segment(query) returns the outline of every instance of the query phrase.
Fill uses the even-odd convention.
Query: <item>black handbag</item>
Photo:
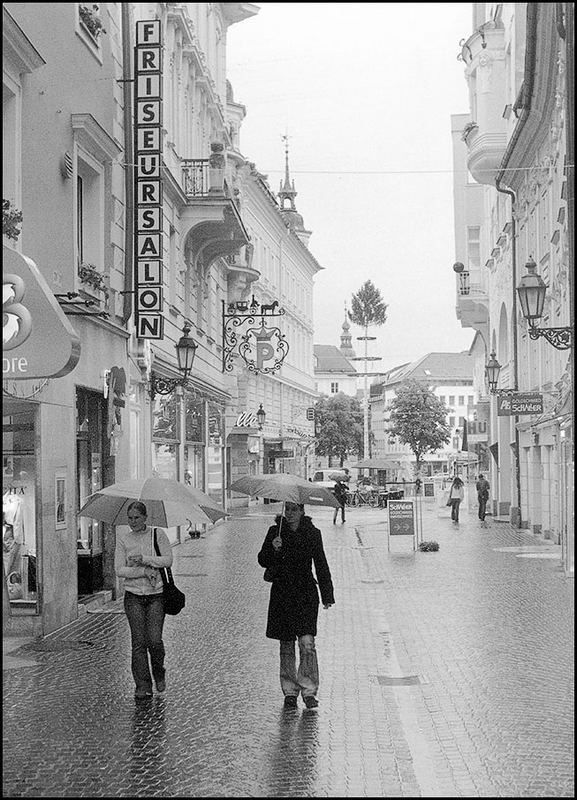
[[[171,569],[169,568],[159,568],[163,584],[163,596],[165,613],[169,615],[178,615],[185,605],[185,594],[177,588],[174,582]],[[157,541],[156,528],[154,530],[154,545],[157,556],[161,556]]]

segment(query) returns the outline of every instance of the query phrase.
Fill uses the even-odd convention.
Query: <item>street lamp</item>
[[[156,394],[166,395],[171,393],[176,387],[184,385],[191,371],[198,345],[189,335],[191,328],[189,324],[185,323],[183,329],[183,335],[175,345],[179,370],[182,374],[182,378],[178,379],[168,379],[153,372],[151,373],[149,393],[152,400]]]
[[[256,414],[258,424],[258,428],[262,431],[266,418],[266,413],[263,407],[262,403],[261,403],[258,410]]]
[[[498,383],[501,366],[497,360],[494,350],[490,355],[490,359],[485,368],[485,372],[490,393],[495,395],[497,392]]]
[[[568,327],[542,328],[536,327],[536,323],[543,315],[547,287],[540,275],[536,273],[537,266],[531,256],[525,266],[527,271],[516,288],[523,316],[527,320],[529,327],[529,337],[535,340],[542,336],[557,349],[570,349],[572,345],[572,329]]]

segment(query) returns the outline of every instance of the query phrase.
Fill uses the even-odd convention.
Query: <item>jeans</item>
[[[124,600],[124,607],[130,628],[132,648],[131,668],[137,691],[152,691],[152,681],[148,658],[149,652],[152,671],[152,676],[156,682],[164,680],[165,676],[164,660],[165,652],[162,636],[165,615],[163,598],[162,594],[148,595],[136,595],[125,591]]]
[[[281,687],[284,695],[298,696],[301,691],[303,697],[316,695],[319,683],[318,664],[314,636],[307,634],[298,637],[300,661],[298,671],[296,670],[295,641],[280,641],[280,677]]]
[[[478,518],[483,522],[485,518],[486,512],[487,499],[478,496],[478,502],[479,506],[478,511]]]
[[[456,499],[451,499],[451,519],[456,522],[460,521],[459,520],[459,507],[462,500]]]

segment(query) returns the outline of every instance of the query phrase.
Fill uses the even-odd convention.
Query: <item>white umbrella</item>
[[[128,525],[127,510],[129,505],[136,500],[144,503],[147,509],[148,523],[153,526],[162,527],[172,527],[186,524],[187,521],[208,524],[227,516],[227,512],[211,498],[200,490],[174,480],[152,477],[142,479],[122,481],[101,489],[90,496],[78,513],[113,525]]]

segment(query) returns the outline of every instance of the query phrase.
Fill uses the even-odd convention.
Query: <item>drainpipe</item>
[[[121,3],[121,28],[123,55],[123,76],[122,80],[124,109],[123,113],[124,127],[125,195],[125,263],[122,322],[125,326],[132,314],[134,305],[133,282],[134,238],[134,175],[133,124],[132,112],[133,108],[132,75],[132,26],[130,9],[132,4],[126,3]]]
[[[517,240],[515,216],[516,195],[514,191],[510,189],[500,188],[509,161],[530,113],[535,71],[536,32],[539,3],[528,3],[527,8],[527,20],[526,47],[522,99],[519,117],[500,166],[500,170],[495,181],[495,186],[498,192],[508,195],[511,199],[511,221],[513,302],[512,306],[513,326],[513,389],[518,392],[518,344],[516,283],[517,285]],[[510,521],[520,527],[522,523],[521,514],[520,450],[518,424],[520,418],[516,415],[514,419],[515,429],[515,467],[517,502],[519,519]]]

